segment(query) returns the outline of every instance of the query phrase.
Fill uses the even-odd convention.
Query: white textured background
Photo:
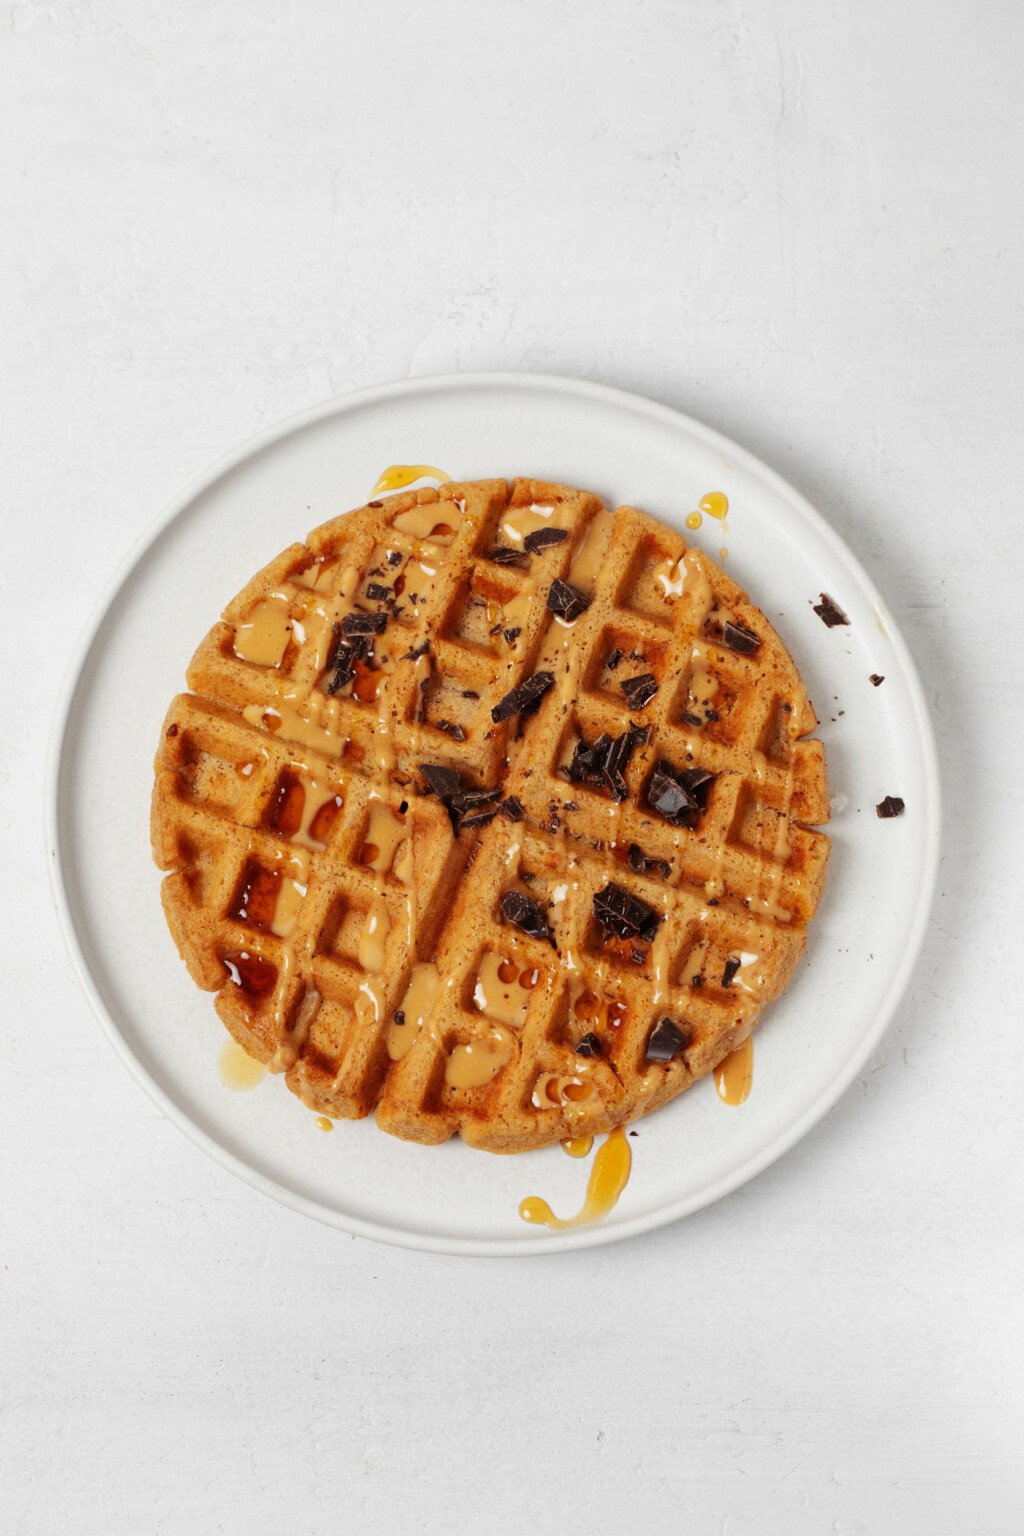
[[[1022,17],[1017,2],[609,0],[308,0],[10,0],[0,5],[1,611],[7,696],[0,710],[2,1021],[0,1033],[0,1527],[5,1533],[612,1532],[811,1536],[1024,1531],[1021,1121],[1021,553]],[[164,1123],[119,1065],[79,998],[54,925],[43,865],[39,790],[51,705],[72,644],[112,567],[165,500],[239,438],[323,396],[395,377],[460,368],[540,369],[595,377],[675,403],[751,446],[820,505],[875,576],[917,654],[941,739],[947,806],[940,891],[929,941],[899,1018],[855,1088],[801,1146],[745,1190],[683,1224],[615,1249],[527,1262],[446,1260],[387,1250],[315,1227],[231,1180]]]

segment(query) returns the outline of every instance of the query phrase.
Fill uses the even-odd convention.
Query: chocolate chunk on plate
[[[876,805],[876,814],[881,819],[890,819],[901,816],[905,808],[905,801],[898,796],[887,795],[881,802]]]
[[[568,537],[568,530],[559,528],[550,527],[548,528],[539,528],[528,534],[524,540],[524,549],[532,554],[539,553],[545,549],[561,543]]]
[[[869,676],[869,680],[873,686],[877,688],[885,680],[884,675],[880,675],[876,673]]]
[[[647,942],[652,942],[662,917],[647,904],[613,882],[594,895],[593,907],[596,920],[607,935],[628,939],[641,938]]]
[[[671,1018],[663,1017],[656,1024],[649,1035],[645,1051],[645,1060],[649,1062],[667,1062],[676,1058],[687,1046],[689,1037]]]
[[[840,626],[848,626],[851,621],[845,613],[827,593],[820,593],[820,603],[813,605],[813,610],[829,628]]]
[[[630,709],[636,711],[644,709],[658,691],[658,685],[652,673],[645,673],[634,677],[620,681],[620,686]]]
[[[590,599],[571,584],[556,578],[552,583],[547,600],[547,609],[567,623],[574,622],[589,606]]]
[[[554,674],[545,670],[534,674],[504,696],[491,711],[493,723],[499,723],[537,703],[546,691],[554,684]]]
[[[552,934],[538,902],[534,898],[516,890],[510,890],[502,897],[500,905],[503,917],[529,936],[548,940]]]

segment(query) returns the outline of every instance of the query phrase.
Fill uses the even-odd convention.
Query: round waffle
[[[767,619],[712,561],[663,524],[628,506],[611,513],[590,493],[526,479],[455,484],[380,499],[329,522],[273,560],[233,601],[200,645],[164,723],[157,757],[151,831],[167,922],[189,971],[244,1049],[275,1068],[310,1107],[327,1116],[376,1116],[389,1133],[434,1144],[458,1132],[471,1145],[507,1153],[608,1130],[672,1099],[739,1045],[791,976],[825,880],[828,804],[823,752],[798,671]]]

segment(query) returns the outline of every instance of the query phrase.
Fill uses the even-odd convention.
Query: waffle
[[[612,1129],[671,1100],[739,1045],[791,976],[825,880],[828,804],[823,751],[798,671],[769,623],[725,573],[675,531],[630,506],[610,513],[593,494],[523,478],[455,484],[375,500],[320,527],[253,577],[200,644],[162,728],[152,806],[152,841],[168,925],[192,978],[210,992],[230,1033],[321,1115],[376,1118],[388,1133],[433,1144],[458,1133],[472,1146],[508,1153]]]

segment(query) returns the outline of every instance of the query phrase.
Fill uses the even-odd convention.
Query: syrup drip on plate
[[[384,470],[373,487],[371,495],[397,491],[408,487],[421,479],[432,479],[439,483],[449,483],[452,477],[437,467],[425,464],[401,465],[396,464],[390,466]]]
[[[617,1127],[608,1137],[595,1156],[584,1203],[580,1211],[571,1218],[560,1218],[555,1215],[547,1201],[535,1195],[520,1202],[519,1211],[521,1218],[529,1223],[543,1225],[555,1231],[587,1224],[607,1216],[614,1207],[628,1182],[631,1166],[631,1150],[623,1127]]]
[[[751,1091],[753,1076],[753,1041],[752,1036],[722,1060],[713,1072],[718,1097],[728,1105],[737,1106],[745,1102]]]
[[[257,1086],[265,1077],[267,1070],[265,1064],[254,1059],[232,1038],[224,1044],[219,1057],[219,1074],[224,1085],[235,1091],[247,1091]]]

